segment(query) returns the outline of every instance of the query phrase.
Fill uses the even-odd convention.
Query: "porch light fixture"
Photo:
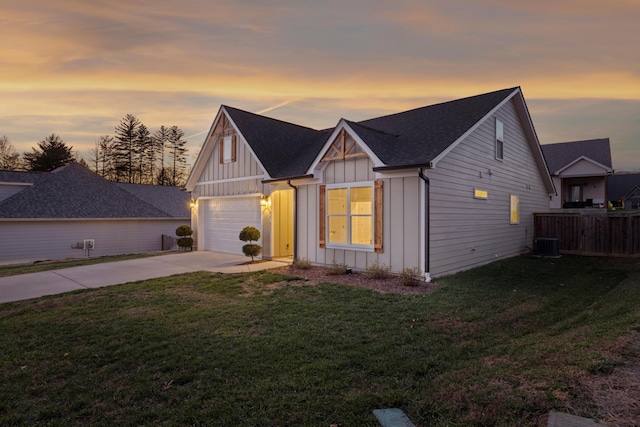
[[[197,201],[196,201],[192,199],[191,199],[189,204],[191,209],[195,209],[197,206]]]
[[[263,208],[268,209],[270,208],[271,202],[268,196],[262,195],[260,199],[260,204]]]

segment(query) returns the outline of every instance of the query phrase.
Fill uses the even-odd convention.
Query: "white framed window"
[[[510,224],[518,224],[519,222],[519,196],[515,195],[510,195]]]
[[[225,136],[223,139],[223,163],[230,163],[232,160],[232,137],[230,134],[229,136]]]
[[[496,123],[495,146],[495,158],[498,160],[504,160],[504,125],[500,120],[496,119]]]
[[[373,249],[374,229],[374,188],[372,182],[327,185],[326,193],[327,205],[326,209],[327,237],[327,247],[352,247]]]

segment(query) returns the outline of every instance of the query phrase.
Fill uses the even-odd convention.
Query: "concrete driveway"
[[[67,292],[80,289],[95,288],[191,272],[202,271],[230,273],[249,272],[284,266],[287,262],[271,261],[254,264],[247,264],[248,257],[236,255],[205,251],[191,252],[165,255],[122,261],[96,264],[0,278],[0,303],[23,300]]]

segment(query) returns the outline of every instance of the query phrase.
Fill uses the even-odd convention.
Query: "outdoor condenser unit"
[[[555,238],[537,238],[535,246],[536,254],[540,256],[555,257],[559,257],[559,239]]]

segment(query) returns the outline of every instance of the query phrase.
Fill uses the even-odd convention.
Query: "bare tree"
[[[6,135],[3,135],[0,139],[0,170],[15,170],[20,168],[20,156],[19,154],[10,142]]]

